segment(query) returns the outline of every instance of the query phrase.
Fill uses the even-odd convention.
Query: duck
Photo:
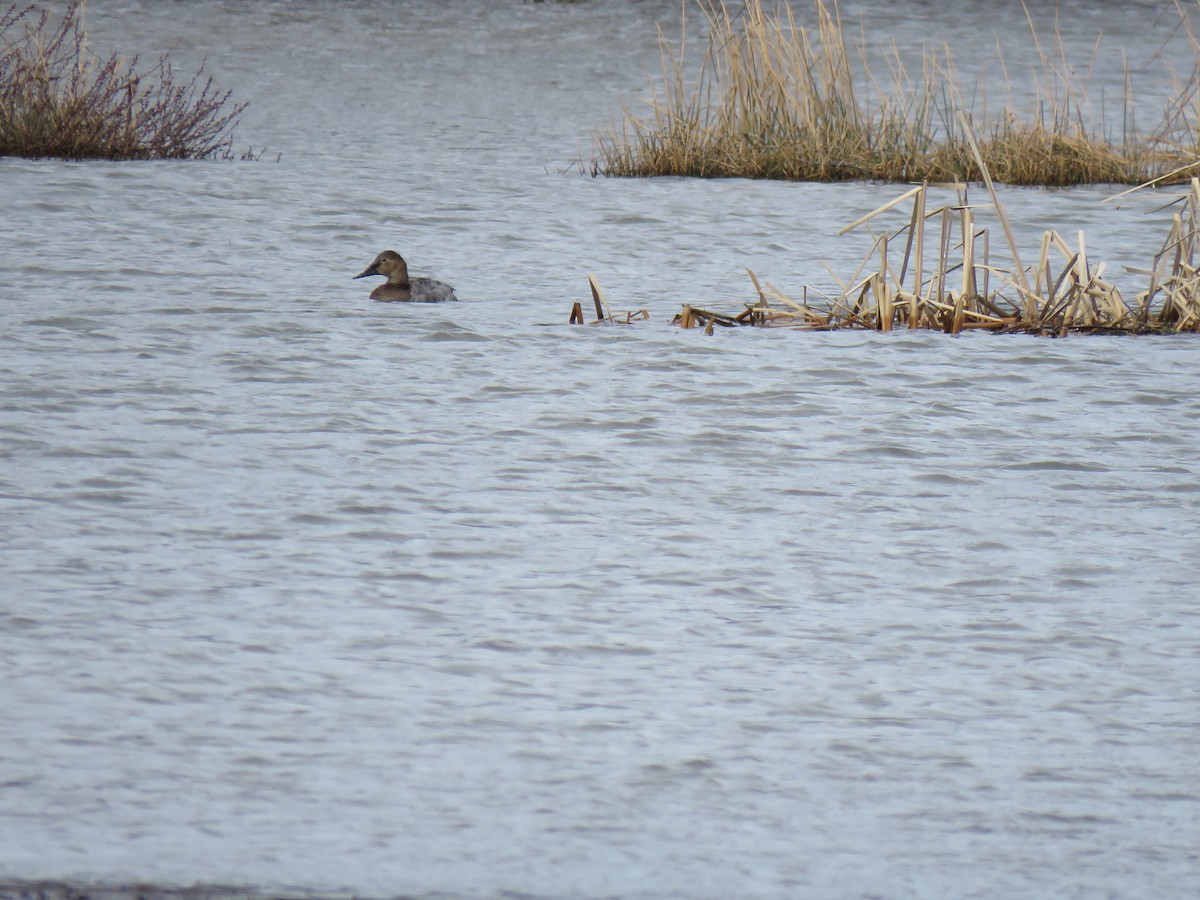
[[[409,278],[406,260],[393,250],[385,250],[377,255],[372,263],[353,279],[376,275],[384,275],[388,280],[374,289],[369,299],[379,301],[432,303],[458,300],[454,288],[443,282],[423,277]]]

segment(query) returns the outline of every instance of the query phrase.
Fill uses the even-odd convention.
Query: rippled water
[[[253,103],[239,139],[270,147],[260,162],[119,165],[0,160],[0,571],[4,741],[0,742],[0,877],[189,884],[196,881],[379,895],[702,897],[865,896],[1181,896],[1197,886],[1200,504],[1197,345],[1191,338],[1049,340],[973,335],[676,331],[667,324],[682,300],[750,299],[744,266],[788,290],[846,275],[866,246],[835,231],[896,194],[891,186],[596,180],[559,173],[657,64],[654,25],[678,31],[675,3],[92,3],[94,40],[199,61]],[[1158,196],[1113,209],[1096,190],[1007,192],[1019,234],[1086,229],[1094,256],[1144,266],[1166,232]],[[391,245],[423,273],[455,283],[463,303],[436,307],[371,304],[354,273]],[[616,307],[647,307],[651,321],[625,330],[563,327],[571,302],[586,295],[586,272],[597,272]],[[1106,12],[1133,49],[1160,43],[1144,6]],[[913,4],[849,11],[897,15],[922,34],[945,7]],[[975,34],[984,50],[1014,12],[990,10]],[[1075,10],[1081,41],[1095,17]]]

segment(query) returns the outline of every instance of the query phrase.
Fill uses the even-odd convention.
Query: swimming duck
[[[415,302],[431,303],[458,300],[453,287],[437,280],[421,277],[409,278],[406,261],[393,250],[385,250],[379,254],[365,270],[353,278],[357,279],[374,275],[383,275],[388,279],[385,283],[376,287],[370,295],[370,299],[380,301]]]

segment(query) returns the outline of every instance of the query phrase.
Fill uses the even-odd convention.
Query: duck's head
[[[382,275],[386,277],[389,283],[407,283],[408,275],[406,262],[396,251],[386,250],[379,254],[366,269],[354,277],[356,279],[376,275]]]

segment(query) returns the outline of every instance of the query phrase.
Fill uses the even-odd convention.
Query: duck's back
[[[415,278],[405,287],[388,283],[377,286],[370,296],[371,300],[390,302],[409,302],[432,303],[458,300],[453,287],[442,282],[427,278]]]
[[[437,302],[456,301],[458,300],[453,287],[443,282],[431,278],[420,277],[411,279],[411,302],[424,302],[428,303]]]

